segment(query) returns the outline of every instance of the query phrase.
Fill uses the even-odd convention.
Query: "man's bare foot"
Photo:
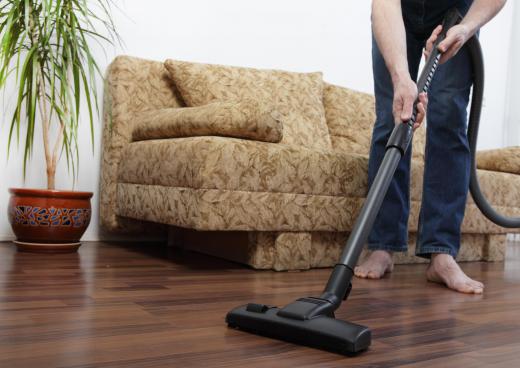
[[[430,265],[427,267],[426,276],[429,281],[443,284],[451,289],[462,293],[475,294],[482,294],[485,286],[480,282],[472,279],[464,273],[451,255],[445,254],[432,254]]]
[[[391,253],[387,251],[383,250],[377,250],[372,252],[368,258],[360,265],[356,267],[354,272],[356,276],[360,278],[379,279],[384,276],[388,272],[392,272],[393,268],[393,262]]]

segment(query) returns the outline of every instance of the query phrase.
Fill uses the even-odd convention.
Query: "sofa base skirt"
[[[270,269],[278,271],[302,270],[335,266],[348,235],[346,232],[285,232],[199,231],[176,227],[169,227],[169,242],[171,246],[177,247],[210,255],[248,265],[256,269]],[[505,253],[507,239],[506,234],[471,234],[467,233],[462,235],[462,242],[457,261],[503,261]],[[394,253],[394,260],[397,264],[424,263],[428,260],[414,256],[416,233],[410,233],[408,253]],[[365,249],[361,259],[368,254]]]

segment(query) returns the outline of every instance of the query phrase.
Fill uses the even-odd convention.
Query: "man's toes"
[[[470,290],[471,288],[471,293],[476,294],[482,294],[483,292],[483,288],[478,286],[478,285],[472,283],[472,284],[469,285]]]
[[[473,292],[475,294],[483,294],[483,288],[475,288]]]
[[[455,283],[451,288],[459,292],[463,293],[470,294],[474,293],[475,288],[470,284],[465,282],[460,282],[462,283]]]
[[[381,274],[378,272],[372,270],[368,272],[367,277],[371,279],[377,279],[381,278]]]
[[[482,283],[475,280],[473,280],[469,279],[471,280],[467,282],[472,285],[474,287],[482,288],[485,286]]]
[[[475,290],[479,290],[481,291],[477,293],[482,293],[483,289],[484,289],[484,285],[480,282],[473,280],[471,280],[471,287]]]
[[[470,294],[482,294],[483,292],[483,288],[481,287],[476,283],[472,280],[470,281],[461,283],[457,285],[455,285],[455,289],[460,292]]]
[[[484,284],[476,280],[472,279],[466,275],[464,275],[465,277],[465,283],[469,285],[473,288],[477,288],[482,289],[484,288]]]
[[[363,267],[357,266],[359,267],[355,267],[354,273],[356,277],[362,278],[366,278],[367,276],[367,272]]]

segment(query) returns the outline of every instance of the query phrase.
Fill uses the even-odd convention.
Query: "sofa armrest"
[[[136,116],[132,137],[134,141],[211,135],[242,138],[275,143],[282,141],[283,126],[278,112],[272,108],[267,108],[250,99],[237,102],[215,102],[200,107],[170,108],[149,111],[141,113]]]
[[[520,175],[520,146],[516,147],[511,147],[479,151],[477,153],[477,168],[485,170],[500,172],[516,174]]]

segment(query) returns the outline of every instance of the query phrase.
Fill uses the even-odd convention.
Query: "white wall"
[[[508,76],[509,82],[507,90],[506,108],[504,136],[504,142],[506,146],[520,146],[520,87],[520,30],[520,5],[517,0],[513,6],[513,19],[517,20],[512,25],[511,50],[511,56],[509,60],[509,72]]]
[[[184,60],[299,71],[323,71],[327,81],[368,92],[372,92],[370,16],[370,1],[325,0],[318,3],[314,0],[264,0],[260,1],[226,0],[207,0],[173,1],[162,0],[132,1],[119,1],[122,12],[114,11],[118,29],[125,42],[125,47],[108,50],[106,57],[101,51],[96,54],[103,70],[116,54],[123,53],[159,60],[170,57]],[[482,33],[488,72],[484,119],[480,147],[498,147],[503,145],[504,102],[512,18],[512,4],[508,4],[504,10]],[[10,238],[12,233],[4,215],[8,198],[6,187],[41,187],[45,185],[43,160],[41,150],[36,149],[27,180],[23,183],[20,166],[22,152],[12,151],[10,160],[6,162],[6,137],[8,126],[9,103],[12,90],[8,88],[1,104],[4,118],[0,127],[0,239]],[[97,208],[99,173],[101,124],[98,118],[96,125],[96,140],[94,156],[91,152],[87,125],[82,127],[81,159],[79,177],[76,189],[96,192],[93,202]],[[62,162],[56,179],[59,188],[69,189],[72,183]],[[91,225],[85,236],[87,240],[99,239],[99,234],[96,207]]]

